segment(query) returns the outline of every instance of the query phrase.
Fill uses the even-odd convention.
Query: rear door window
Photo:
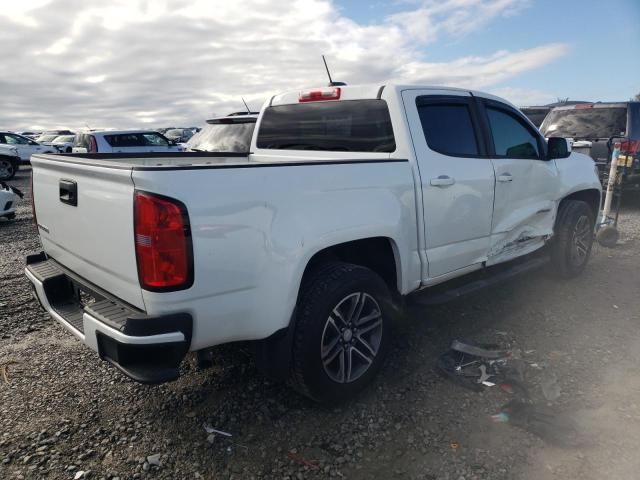
[[[552,110],[547,116],[541,126],[541,131],[545,137],[565,137],[577,139],[607,138],[625,135],[627,128],[627,109],[624,105],[619,107],[588,107]]]
[[[137,147],[146,146],[144,138],[140,135],[135,133],[129,134],[123,134],[105,135],[104,137],[107,142],[112,147]]]
[[[487,107],[486,110],[495,150],[496,157],[531,159],[537,159],[541,157],[539,149],[538,139],[536,135],[525,125],[524,121],[506,110],[491,107]]]
[[[478,138],[474,126],[469,102],[465,99],[450,101],[443,100],[442,102],[427,100],[422,102],[419,96],[417,100],[417,107],[425,138],[430,149],[450,156],[476,156],[480,155]]]
[[[263,115],[257,139],[257,148],[270,149],[370,152],[393,152],[396,147],[391,121],[387,105],[384,100],[371,99],[315,102],[267,107]]]

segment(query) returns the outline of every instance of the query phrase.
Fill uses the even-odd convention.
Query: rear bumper
[[[179,377],[179,365],[188,351],[191,342],[192,318],[186,313],[152,316],[138,310],[111,296],[72,273],[43,253],[27,256],[26,275],[33,285],[35,295],[44,309],[57,321],[102,358],[115,366],[129,377],[141,383],[161,383],[173,380]],[[87,295],[92,298],[92,304],[81,300]]]

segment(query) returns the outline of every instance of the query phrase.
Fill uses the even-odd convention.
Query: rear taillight
[[[136,192],[134,198],[134,223],[135,245],[139,280],[142,288],[153,291],[181,290],[190,287],[193,282],[193,270],[192,247],[188,216],[185,206],[180,201],[144,192]]]
[[[640,150],[640,141],[636,140],[629,140],[621,143],[621,148],[620,146],[621,153],[629,155],[633,155],[639,152]]]
[[[91,135],[89,137],[89,144],[88,153],[96,153],[98,152],[96,139],[95,136]]]
[[[32,166],[30,177],[30,196],[32,210],[33,222],[37,227],[37,221],[35,205],[34,197],[33,178],[33,168]]]
[[[341,96],[341,89],[337,87],[332,88],[325,88],[307,91],[300,92],[299,97],[299,102],[309,102],[331,100],[339,100]]]

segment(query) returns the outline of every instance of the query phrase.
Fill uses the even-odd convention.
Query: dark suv
[[[603,178],[608,174],[614,142],[621,142],[620,155],[618,159],[619,164],[626,164],[627,168],[623,183],[626,189],[640,190],[640,102],[621,102],[603,103],[597,102],[558,107],[554,108],[546,117],[540,128],[545,137],[571,137],[574,141],[573,150],[590,155],[596,163]]]

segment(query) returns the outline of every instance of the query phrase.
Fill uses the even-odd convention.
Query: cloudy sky
[[[327,56],[334,78],[351,83],[382,83],[394,81],[471,87],[497,93],[520,105],[546,103],[560,97],[591,100],[627,99],[640,90],[640,0],[610,0],[586,7],[580,0],[401,0],[379,1],[299,0],[0,0],[0,44],[4,48],[0,81],[0,129],[20,130],[65,127],[147,127],[201,125],[206,118],[242,109],[241,96],[256,110],[269,94],[300,87],[323,85],[326,81],[320,54]]]

